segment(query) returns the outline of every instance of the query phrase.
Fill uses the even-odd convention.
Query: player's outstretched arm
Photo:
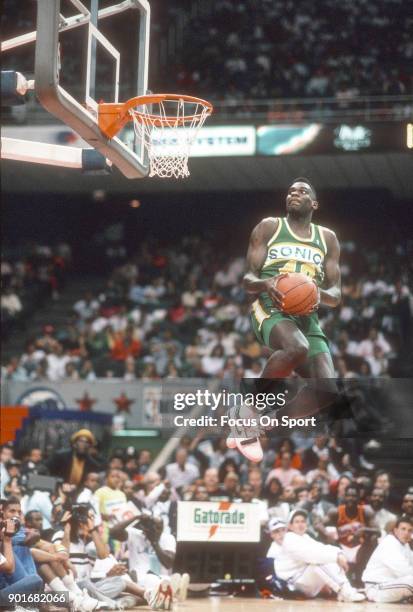
[[[320,289],[320,303],[332,307],[338,306],[341,300],[341,277],[339,264],[340,252],[340,245],[334,232],[327,230],[325,234],[327,249],[327,255],[325,261],[325,279],[326,289]]]
[[[243,281],[244,288],[248,294],[255,296],[263,292],[267,292],[276,303],[281,301],[283,295],[275,288],[273,278],[265,279],[260,279],[259,275],[266,258],[268,242],[276,230],[279,219],[267,218],[261,221],[254,229],[251,235],[247,255],[247,272],[244,276]]]

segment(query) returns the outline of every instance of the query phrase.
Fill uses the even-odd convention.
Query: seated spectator
[[[332,525],[337,528],[340,545],[343,552],[348,562],[354,566],[355,576],[356,581],[360,582],[362,572],[366,563],[377,543],[377,538],[380,534],[380,530],[377,527],[374,518],[374,513],[369,507],[359,504],[359,494],[357,485],[349,484],[345,491],[345,502],[337,507],[330,510],[326,519],[326,524]]]
[[[71,449],[65,449],[57,451],[51,456],[47,464],[49,470],[51,475],[61,477],[67,482],[77,485],[81,484],[89,472],[99,472],[100,466],[91,455],[91,447],[96,443],[95,438],[89,430],[85,429],[81,429],[73,434],[71,438]]]
[[[396,519],[396,515],[389,511],[384,508],[385,495],[383,490],[378,488],[374,488],[372,492],[369,499],[370,504],[366,507],[371,509],[374,516],[374,520],[377,525],[381,530],[384,536],[387,532],[388,525],[393,523]]]
[[[231,501],[238,496],[239,490],[239,477],[237,473],[231,471],[226,473],[223,482],[223,494]]]
[[[280,467],[272,470],[268,473],[266,480],[266,484],[274,477],[278,478],[281,483],[283,487],[290,485],[293,478],[297,476],[301,475],[300,471],[292,467],[292,455],[291,451],[282,451],[280,454]]]
[[[168,480],[173,488],[178,489],[190,485],[195,479],[199,477],[199,469],[192,463],[188,462],[188,452],[183,448],[179,448],[175,454],[175,462],[166,465],[165,472],[167,480]]]
[[[218,500],[223,497],[223,492],[222,488],[219,483],[218,469],[214,468],[210,468],[205,471],[204,476],[204,483],[207,495],[210,501],[214,501]]]
[[[53,542],[62,546],[68,551],[70,560],[76,571],[76,581],[78,588],[83,589],[83,596],[89,603],[90,597],[98,602],[102,602],[110,609],[122,609],[124,600],[120,595],[125,592],[145,601],[154,609],[159,609],[165,604],[164,600],[173,598],[169,582],[155,579],[146,587],[137,585],[128,575],[125,566],[116,562],[100,535],[94,521],[93,513],[89,511],[85,516],[68,514],[65,521],[63,530],[54,534]]]
[[[403,497],[401,507],[401,512],[409,517],[412,523],[413,523],[413,491],[411,492],[408,491]]]
[[[161,582],[162,588],[167,590],[172,598],[171,584],[165,581],[165,577],[171,574],[176,551],[176,541],[174,535],[165,533],[162,520],[146,514],[142,514],[117,524],[110,531],[110,537],[122,541],[127,541],[129,553],[129,571],[134,575],[138,576],[139,584],[143,584],[147,588],[156,588],[157,583]],[[185,591],[177,594],[182,600],[188,586],[189,576],[185,574],[178,577],[177,591]]]
[[[76,503],[89,504],[94,513],[95,523],[98,527],[102,521],[100,513],[99,504],[99,499],[94,495],[100,486],[100,478],[98,473],[94,472],[90,472],[86,475],[83,486],[78,493],[76,499]]]
[[[19,559],[14,553],[13,540],[18,530],[18,525],[14,519],[16,517],[8,518],[8,515],[14,513],[9,509],[13,504],[9,504],[5,514],[3,523],[0,527],[0,606],[6,608],[10,607],[11,597],[17,594],[24,595],[28,595],[40,592],[43,587],[43,582],[35,570],[27,571]]]
[[[411,541],[413,532],[413,525],[409,517],[403,515],[397,519],[392,533],[385,536],[379,543],[370,558],[363,573],[362,578],[365,584],[367,599],[377,603],[393,603],[410,600],[413,596],[413,552],[409,545]]]
[[[316,597],[324,588],[336,594],[338,600],[350,602],[362,601],[366,598],[352,587],[346,575],[348,564],[341,550],[334,546],[321,544],[306,534],[307,528],[307,511],[298,509],[292,511],[289,518],[288,529],[282,544],[282,553],[277,560],[277,576],[284,580],[288,580],[294,587],[298,591],[307,597],[312,598]]]

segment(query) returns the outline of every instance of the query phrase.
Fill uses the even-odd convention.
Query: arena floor
[[[189,599],[179,605],[176,610],[203,612],[261,612],[264,610],[272,610],[276,609],[282,612],[295,612],[298,610],[304,612],[305,609],[311,609],[315,611],[321,609],[326,611],[331,610],[340,610],[348,612],[382,611],[387,610],[387,612],[406,612],[409,607],[403,604],[380,604],[368,602],[354,603],[343,603],[330,600],[308,600],[298,601],[276,600],[270,600],[247,598],[210,597],[203,599]]]

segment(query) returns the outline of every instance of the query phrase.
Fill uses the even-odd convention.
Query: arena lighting
[[[121,430],[113,432],[112,435],[115,437],[133,437],[131,436],[141,437],[152,438],[161,436],[159,430],[147,429],[130,429],[126,430]]]
[[[129,202],[129,206],[136,209],[140,207],[141,205],[141,204],[140,200],[136,199],[134,199]]]
[[[407,146],[410,150],[411,149],[413,148],[413,125],[412,123],[408,123],[407,126]]]

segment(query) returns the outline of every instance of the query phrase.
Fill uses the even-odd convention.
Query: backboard
[[[34,85],[37,99],[46,110],[75,131],[85,141],[116,166],[127,178],[142,178],[148,174],[147,154],[141,142],[131,136],[131,129],[127,139],[121,135],[108,139],[99,128],[97,114],[98,102],[116,102],[147,93],[148,80],[150,26],[150,8],[148,0],[125,0],[116,4],[115,0],[67,0],[37,0],[37,23],[36,30],[2,42],[2,51],[12,51],[20,46],[35,42]],[[122,36],[121,28],[109,25],[126,12],[132,12],[127,27],[136,27],[136,36],[123,42],[123,49],[127,48],[127,58],[110,39],[113,32],[118,42]],[[69,55],[63,57],[67,33],[73,30],[82,31],[82,41],[86,41],[82,58],[74,58],[83,50],[72,44]],[[65,64],[72,59],[76,78],[67,79]],[[128,80],[126,92],[121,81],[122,70],[128,69]],[[99,80],[110,86],[103,93],[99,88]],[[73,86],[73,80],[77,80],[79,87]],[[123,90],[123,99],[118,99]]]

